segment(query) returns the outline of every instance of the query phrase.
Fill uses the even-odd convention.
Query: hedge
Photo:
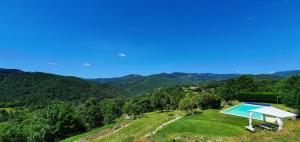
[[[240,100],[238,101],[249,102],[256,102],[273,103],[277,103],[277,97],[279,97],[278,99],[278,103],[282,103],[282,95],[277,93],[267,92],[238,92],[240,93],[236,93],[236,99]]]

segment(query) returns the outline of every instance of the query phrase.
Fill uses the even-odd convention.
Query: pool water
[[[236,106],[225,110],[221,112],[223,113],[237,116],[249,118],[249,110],[261,108],[266,107],[266,106],[257,105],[249,104],[243,104]],[[255,119],[259,120],[263,120],[263,115],[259,113],[254,112],[252,118]]]

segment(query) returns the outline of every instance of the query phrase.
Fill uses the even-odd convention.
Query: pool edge
[[[230,109],[232,109],[239,106],[244,104],[249,105],[253,105],[255,104],[248,104],[244,102],[242,103],[237,105],[226,109],[220,111],[220,113],[222,113],[228,115],[237,116],[249,119],[249,117],[241,116],[243,115],[239,115],[227,113],[223,112]],[[262,121],[262,119],[251,118],[257,120]],[[263,105],[255,105],[257,106],[261,106]],[[268,106],[263,106],[265,107],[270,107]]]

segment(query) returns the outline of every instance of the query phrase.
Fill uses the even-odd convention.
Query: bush
[[[249,102],[256,102],[273,103],[277,103],[277,100],[279,101],[278,103],[282,103],[281,99],[278,98],[279,97],[281,98],[282,96],[282,95],[278,93],[266,92],[238,92],[240,93],[236,93],[236,99],[240,100],[238,101]]]

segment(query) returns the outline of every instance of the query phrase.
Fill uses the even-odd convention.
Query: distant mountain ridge
[[[182,85],[195,84],[207,81],[216,81],[225,80],[241,76],[243,74],[224,74],[202,73],[186,73],[176,72],[174,73],[169,73],[171,74],[165,73],[157,74],[146,76],[132,74],[127,76],[114,78],[105,78],[91,79],[93,80],[102,83],[108,83],[119,87],[123,89],[129,93],[129,95],[132,95],[146,93],[156,88],[173,86],[176,85]],[[294,75],[300,75],[300,70],[294,70],[296,71],[291,71],[277,72],[270,74],[249,75],[253,76],[258,79],[260,78],[271,79],[279,79],[283,77],[288,77]]]
[[[300,70],[294,70],[290,71],[284,71],[272,73],[272,75],[275,75],[283,77],[288,77],[296,75],[300,75]]]
[[[239,74],[216,74],[206,73],[202,74],[192,73],[180,73],[176,72],[176,73],[169,74],[165,73],[157,74],[147,76],[135,75],[134,74],[118,78],[108,78],[92,79],[95,81],[102,83],[108,83],[116,86],[121,88],[127,92],[129,93],[129,95],[133,94],[137,94],[146,93],[156,88],[173,86],[176,85],[180,85],[195,84],[200,83],[206,81],[213,81],[224,80],[240,76]]]

